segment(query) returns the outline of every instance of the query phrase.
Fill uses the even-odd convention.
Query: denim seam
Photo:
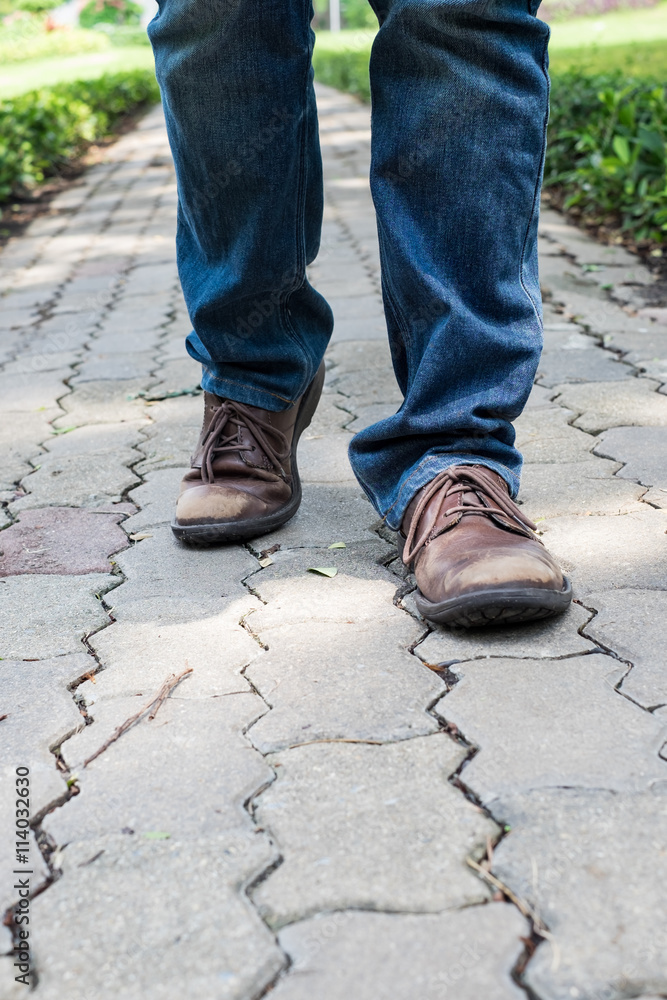
[[[267,389],[259,389],[255,386],[235,380],[214,375],[209,369],[204,369],[214,383],[227,383],[245,388],[257,393],[268,395],[294,406],[295,400],[281,396]]]
[[[404,338],[407,369],[406,377],[407,385],[410,387],[412,363],[410,347],[411,343],[409,328],[397,303],[397,299],[394,292],[389,275],[384,244],[385,239],[384,228],[378,216],[377,224],[378,228],[378,241],[380,257],[382,280],[387,305],[393,316],[396,325],[402,333]]]
[[[542,71],[547,83],[547,108],[543,128],[542,146],[540,160],[540,166],[536,183],[530,217],[527,226],[522,248],[520,264],[520,280],[521,286],[532,307],[541,330],[543,325],[538,306],[528,290],[524,279],[526,251],[531,229],[538,207],[546,154],[547,132],[549,117],[550,82],[547,65],[549,34],[545,41],[544,51],[542,61]],[[527,0],[530,14],[531,12],[531,0]]]
[[[296,230],[296,271],[294,287],[288,290],[281,305],[281,315],[285,329],[304,359],[307,373],[307,385],[311,382],[314,375],[308,354],[291,320],[289,309],[289,300],[294,293],[305,285],[306,254],[304,229],[305,211],[307,165],[306,158],[308,119],[308,86],[312,60],[312,41],[309,35],[308,42],[309,54],[306,69],[303,91],[304,98],[302,122],[300,132],[300,155],[297,197]],[[309,33],[311,0],[305,0],[306,28]],[[303,270],[303,279],[299,280]]]

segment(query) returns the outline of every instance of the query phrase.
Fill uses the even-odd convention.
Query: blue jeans
[[[398,528],[411,497],[439,472],[456,463],[478,463],[500,472],[516,496],[522,461],[511,424],[527,401],[541,352],[542,326],[537,260],[537,227],[548,109],[547,26],[536,18],[537,0],[373,0],[380,27],[372,48],[372,192],[377,215],[385,311],[395,373],[405,400],[398,413],[358,433],[349,445],[352,468],[373,504],[391,528]],[[327,301],[307,282],[305,268],[317,256],[323,207],[322,174],[311,63],[313,43],[310,0],[162,0],[149,29],[178,179],[179,202],[177,248],[180,276],[193,327],[186,349],[203,367],[203,388],[221,396],[274,411],[288,407],[303,393],[320,364],[334,325]]]

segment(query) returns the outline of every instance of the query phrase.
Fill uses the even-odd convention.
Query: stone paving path
[[[536,386],[517,433],[527,461],[521,500],[574,580],[577,600],[563,619],[499,632],[467,633],[429,628],[418,616],[391,539],[355,484],[345,453],[350,434],[399,405],[382,320],[375,227],[368,186],[369,112],[349,97],[320,89],[327,200],[322,252],[311,272],[337,314],[325,397],[301,448],[304,508],[288,527],[245,547],[193,552],[176,544],[168,528],[175,492],[201,422],[197,369],[182,350],[188,324],[174,264],[175,184],[160,112],[154,111],[0,257],[3,532],[0,559],[2,809],[2,910],[18,902],[14,884],[13,784],[16,766],[30,766],[34,831],[31,922],[37,1000],[158,1000],[184,997],[295,1000],[563,999],[667,996],[667,750],[667,627],[667,312],[655,307],[651,275],[623,249],[598,246],[549,211],[542,218],[542,265],[546,299],[546,346]],[[167,677],[191,669],[153,719],[146,715],[91,763],[84,762],[129,718],[151,700]],[[26,993],[5,956],[0,997],[11,1000]],[[336,567],[333,579],[307,572],[310,567]]]

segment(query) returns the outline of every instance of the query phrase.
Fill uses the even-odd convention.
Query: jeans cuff
[[[293,406],[295,401],[256,387],[246,383],[217,376],[203,365],[201,384],[204,390],[220,397],[275,412],[283,411]]]
[[[416,493],[440,473],[455,465],[482,465],[499,474],[507,483],[512,499],[516,498],[519,490],[520,480],[519,476],[507,467],[493,460],[467,454],[442,454],[429,456],[407,473],[399,483],[395,501],[383,516],[386,524],[393,530],[399,531],[406,510]]]

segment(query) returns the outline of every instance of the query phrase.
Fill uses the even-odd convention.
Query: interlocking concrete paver
[[[592,460],[591,449],[594,443],[590,436],[570,425],[568,421],[574,414],[553,404],[550,408],[526,409],[515,423],[517,447],[521,449],[526,464],[557,464],[586,462]]]
[[[122,380],[106,380],[86,382],[77,386],[75,391],[61,399],[61,406],[65,413],[54,421],[54,428],[61,429],[76,427],[98,423],[135,422],[146,416],[144,402],[137,395],[146,388],[151,380],[136,378]]]
[[[216,613],[205,607],[190,621],[162,621],[159,617],[145,622],[119,621],[108,634],[106,629],[91,637],[89,641],[104,669],[94,680],[81,686],[80,693],[90,707],[108,697],[146,696],[157,690],[166,677],[190,667],[194,671],[187,683],[179,691],[179,697],[219,697],[251,689],[241,675],[244,668],[256,657],[263,655],[262,647],[239,622],[262,606],[257,599],[248,594],[232,601],[226,609]]]
[[[567,222],[560,214],[550,210],[542,210],[539,229],[541,234],[564,248],[567,254],[575,258],[579,264],[624,266],[636,269],[640,267],[635,257],[622,247],[599,244],[591,240],[580,230]]]
[[[667,487],[667,427],[618,427],[604,432],[595,448],[595,454],[610,457],[615,461],[625,463],[617,474],[620,478],[635,481],[648,486]]]
[[[593,642],[582,637],[578,631],[591,619],[591,613],[574,603],[564,615],[545,622],[527,624],[521,627],[467,631],[462,629],[435,628],[413,651],[425,662],[432,665],[447,665],[488,657],[558,657],[587,652],[596,648]]]
[[[292,625],[272,630],[268,652],[250,665],[245,674],[273,710],[250,729],[249,738],[262,753],[269,753],[295,745],[329,739],[348,739],[384,741],[399,740],[434,732],[438,727],[436,720],[425,710],[444,691],[444,683],[407,652],[423,631],[408,620],[390,627],[386,624],[380,637],[373,623],[351,624],[319,623],[314,637],[311,624],[299,628]]]
[[[548,548],[562,564],[565,571],[571,575],[577,596],[583,598],[593,590],[622,589],[667,589],[667,513],[644,504],[642,508],[619,516],[563,517],[554,518],[539,525]]]
[[[315,996],[334,1000],[412,1000],[416,998],[457,996],[458,1000],[479,1000],[483,995],[498,1000],[518,1000],[525,994],[511,979],[512,969],[520,955],[527,925],[515,909],[501,903],[492,903],[483,907],[471,908],[455,913],[413,915],[343,912],[321,916],[284,928],[279,935],[279,941],[292,960],[292,973],[280,982],[271,995],[276,1000],[310,1000]]]
[[[587,385],[565,386],[558,398],[558,402],[579,414],[573,422],[575,426],[591,434],[597,434],[610,428],[632,425],[667,427],[667,399],[656,391],[660,385],[648,379],[629,379],[625,381],[591,383]]]
[[[97,595],[107,592],[119,582],[115,576],[97,574],[77,576],[41,575],[25,575],[0,579],[0,601],[3,605],[0,620],[0,657],[8,659],[42,659],[79,651],[81,647],[81,638],[109,623],[109,617]]]
[[[527,463],[523,471],[520,496],[523,510],[534,521],[566,515],[619,514],[638,509],[637,501],[646,493],[644,488],[613,477],[619,466],[618,462],[600,461],[583,465],[579,463]]]
[[[177,496],[181,480],[188,468],[175,468],[160,469],[146,475],[142,484],[129,492],[129,498],[139,508],[136,514],[127,519],[123,526],[130,533],[137,533],[156,525],[170,523],[174,514],[174,497]]]
[[[111,462],[109,453],[86,452],[81,455],[71,454],[57,457],[47,454],[33,459],[37,469],[21,479],[21,488],[28,493],[11,506],[12,512],[17,513],[32,508],[40,508],[47,504],[66,506],[72,504],[84,507],[95,507],[103,503],[120,500],[124,492],[140,480],[128,467],[139,460],[140,456],[136,451],[123,451],[119,449],[112,453]]]
[[[652,793],[617,795],[604,791],[564,789],[535,792],[503,802],[503,815],[513,830],[495,850],[493,872],[511,889],[534,906],[548,926],[554,942],[541,944],[526,970],[525,981],[541,1000],[566,1000],[599,997],[618,1000],[654,990],[663,995],[667,990],[667,906],[662,886],[667,875],[667,855],[662,834],[667,817],[667,804],[663,783]]]
[[[264,701],[249,691],[224,698],[181,699],[180,689],[186,690],[190,678],[185,678],[154,720],[146,719],[133,727],[86,767],[82,764],[118,726],[142,707],[137,698],[106,699],[95,706],[95,722],[65,743],[62,753],[76,777],[80,792],[67,806],[45,817],[44,827],[58,843],[80,843],[131,828],[139,838],[151,831],[164,831],[177,840],[213,836],[221,830],[253,831],[252,821],[242,804],[259,787],[272,781],[272,771],[260,753],[253,753],[241,733],[268,709]],[[176,804],[172,793],[175,785],[183,790]]]
[[[657,755],[667,736],[664,724],[614,692],[614,686],[625,671],[612,657],[594,655],[556,660],[478,659],[453,668],[462,678],[458,685],[438,703],[434,710],[482,748],[462,772],[462,779],[486,805],[515,791],[562,786],[638,791],[667,778],[667,765]],[[521,690],[521,700],[516,698],[516,689]]]
[[[658,705],[667,704],[667,675],[664,668],[665,626],[667,619],[667,593],[662,590],[638,590],[625,589],[592,594],[587,599],[598,612],[585,628],[583,632],[624,660],[632,663],[633,668],[624,679],[621,687],[622,693],[647,709],[653,709]]]
[[[278,543],[283,549],[306,546],[323,547],[341,541],[348,543],[368,539],[372,525],[377,523],[377,515],[355,480],[342,486],[313,483],[304,483],[302,504],[295,518],[280,530],[263,536],[252,542],[254,549],[263,551]]]
[[[34,470],[29,461],[40,453],[39,442],[48,436],[51,429],[48,422],[48,411],[16,414],[4,414],[4,418],[0,423],[0,490],[15,490],[21,479]]]
[[[285,958],[243,894],[242,889],[274,860],[274,852],[256,834],[220,833],[205,840],[194,838],[150,841],[133,835],[116,835],[70,845],[62,853],[63,877],[33,902],[35,952],[40,994],[47,1000],[63,1000],[63,987],[69,1000],[122,996],[126,1000],[171,1000],[185,986],[196,996],[214,996],[223,1000],[244,1000],[261,992],[283,967]],[[68,929],[68,946],[63,948],[63,927]]]
[[[66,784],[56,768],[51,748],[58,747],[71,734],[85,725],[85,721],[66,687],[76,681],[90,668],[90,658],[83,652],[34,662],[13,661],[6,658],[0,662],[0,677],[2,685],[2,712],[6,715],[0,728],[0,745],[2,749],[2,768],[0,772],[2,782],[3,802],[15,800],[16,767],[26,766],[30,767],[30,814],[34,817],[51,803],[63,797],[66,792]],[[14,809],[3,809],[2,814],[3,841],[8,846],[2,857],[0,892],[3,911],[15,899],[11,891],[14,850]],[[41,861],[40,852],[31,850],[31,860],[38,866]],[[40,876],[45,877],[46,869],[40,866]]]
[[[21,574],[61,574],[83,575],[89,573],[106,573],[111,569],[109,557],[129,545],[127,536],[117,525],[122,516],[109,513],[97,513],[71,508],[46,508],[22,513],[17,521],[2,533],[0,557],[0,577],[15,576]]]
[[[527,461],[520,500],[572,577],[579,603],[561,618],[499,633],[432,629],[417,615],[411,581],[351,472],[346,450],[353,432],[400,406],[381,309],[379,255],[368,177],[370,154],[368,110],[345,95],[319,88],[326,196],[320,256],[308,273],[337,313],[322,403],[299,448],[305,502],[289,526],[242,546],[200,552],[176,545],[169,530],[174,498],[201,427],[200,369],[183,351],[190,324],[175,274],[177,192],[160,109],[143,120],[0,255],[0,380],[5,380],[0,525],[9,545],[42,515],[88,525],[77,560],[94,550],[106,560],[102,524],[132,514],[115,532],[129,548],[113,557],[114,574],[21,574],[1,579],[0,655],[19,709],[2,722],[34,770],[36,808],[61,802],[36,828],[60,877],[33,901],[38,1000],[170,1000],[186,991],[227,998],[371,995],[514,996],[608,998],[667,993],[659,898],[665,761],[659,757],[667,700],[662,674],[667,493],[662,466],[667,337],[655,277],[623,248],[600,246],[553,212],[543,215],[541,244],[546,346],[539,378],[516,430]],[[488,902],[493,889],[466,865],[466,855],[481,858],[502,831],[491,869],[538,908],[561,950],[555,962],[547,942],[532,956],[528,925],[511,904]],[[86,769],[80,762],[174,673],[193,668],[152,721],[144,718]],[[22,567],[47,555],[13,547]],[[275,925],[298,920],[273,939],[259,913]],[[66,791],[67,764],[77,768],[76,795]],[[337,568],[334,579],[308,572],[314,565]],[[491,804],[491,818],[480,811],[474,792]],[[70,545],[62,569],[79,568]],[[12,976],[0,995],[14,1000]],[[591,654],[598,643],[615,657]]]
[[[256,817],[261,826],[270,829],[283,850],[284,863],[253,892],[253,899],[267,923],[276,928],[323,910],[360,909],[430,912],[482,902],[489,894],[465,863],[465,856],[482,854],[488,836],[496,838],[498,828],[477,808],[469,803],[446,781],[465,758],[465,752],[443,733],[380,746],[336,743],[306,746],[268,758],[278,769],[278,780],[257,800]]]

